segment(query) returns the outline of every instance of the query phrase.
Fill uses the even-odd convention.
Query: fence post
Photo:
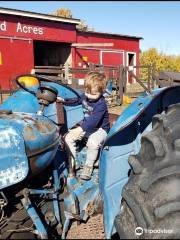
[[[127,71],[125,66],[123,69],[123,89],[124,93],[126,93],[127,87]]]
[[[89,70],[92,71],[93,71],[95,67],[93,63],[89,63]]]
[[[102,73],[105,73],[105,69],[104,65],[100,65],[99,67],[99,71]]]
[[[117,81],[118,79],[119,94],[118,93],[119,97],[118,95],[119,100],[119,104],[120,106],[123,102],[123,65],[119,65],[118,70],[118,76]]]
[[[153,63],[152,68],[152,88],[153,90],[155,86],[155,82],[157,86],[157,82],[156,71],[156,63]]]
[[[113,69],[111,68],[109,68],[109,79],[112,79],[113,81]]]
[[[67,82],[68,84],[69,82],[69,66],[67,62],[65,64],[65,79]]]

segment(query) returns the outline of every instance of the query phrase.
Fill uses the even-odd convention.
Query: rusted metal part
[[[34,134],[32,126],[27,125],[24,129],[24,138],[27,140],[36,140],[36,135]]]
[[[101,214],[102,214],[103,210],[102,207],[102,203],[103,205],[101,194],[98,194],[98,197],[94,198],[90,201],[90,199],[85,209],[85,213],[83,217],[84,222],[85,221],[90,217],[94,215]],[[92,192],[92,189],[90,188],[88,188],[83,194],[84,199],[89,199],[88,195],[89,196],[91,196]]]
[[[48,134],[54,127],[54,125],[53,127],[51,123],[51,125],[47,122],[45,122],[35,121],[34,126],[34,128],[35,126],[40,133]]]
[[[44,153],[52,149],[53,148],[55,148],[53,147],[59,143],[59,137],[56,139],[55,139],[53,143],[48,145],[48,146],[45,147],[40,149],[36,149],[35,151],[31,151],[27,148],[26,147],[26,152],[28,157],[33,157]]]
[[[25,121],[26,123],[29,119],[31,121],[35,121],[35,119],[34,119],[30,116],[25,115],[23,118]],[[22,113],[22,115],[23,115],[23,114]]]
[[[29,157],[34,157],[45,153],[51,150],[58,144],[59,144],[59,138],[57,138],[53,143],[45,147],[40,149],[36,149],[36,150],[31,152],[29,151],[30,152],[26,155]]]
[[[109,115],[110,127],[112,127],[113,123],[116,121],[119,116],[119,115],[111,113],[109,113]]]
[[[10,120],[12,119],[16,121],[23,121],[27,123],[31,123],[36,121],[38,121],[29,115],[24,113],[15,112],[15,113],[11,111],[13,110],[0,110],[0,118],[6,118],[4,119]]]
[[[57,138],[55,142],[42,149],[37,150],[32,152],[30,150],[26,149],[28,160],[29,158],[30,170],[32,174],[33,172],[33,175],[37,175],[39,172],[43,170],[43,168],[39,169],[41,168],[37,167],[36,162],[38,158],[46,152],[51,150],[52,149],[58,144],[59,140],[59,138]],[[45,164],[44,169],[47,167]]]
[[[59,125],[63,125],[65,122],[64,116],[64,112],[63,103],[59,101],[56,101],[56,105],[57,113],[58,123]]]
[[[26,117],[22,118],[27,122],[31,121],[33,122],[30,126],[29,124],[25,126],[24,131],[24,136],[25,140],[36,140],[36,135],[35,131],[37,131],[41,134],[47,134],[47,135],[53,130],[54,126],[48,122],[47,121],[41,122],[32,118],[26,116]]]
[[[104,204],[102,196],[102,194],[100,191],[98,197],[94,203],[94,215],[101,214],[103,213]]]
[[[7,115],[12,114],[12,110],[0,110],[0,116],[3,114]]]
[[[87,206],[86,211],[88,216],[92,216],[94,214],[95,208],[94,203],[93,202],[89,202]]]

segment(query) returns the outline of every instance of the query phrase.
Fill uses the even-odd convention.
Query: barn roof
[[[168,80],[169,78],[177,81],[179,80],[180,82],[180,72],[166,71],[161,71],[159,74],[159,80],[163,79],[164,80]]]
[[[103,35],[117,37],[132,38],[139,39],[143,39],[143,37],[131,35],[119,34],[115,33],[103,32],[92,31],[88,31],[78,30],[78,32],[80,32],[87,33],[88,35],[88,33],[93,34]]]
[[[13,15],[24,17],[28,17],[37,19],[41,19],[53,21],[68,23],[75,24],[80,24],[80,19],[70,18],[60,17],[47,14],[37,13],[33,12],[25,11],[14,9],[4,8],[0,8],[0,14]]]

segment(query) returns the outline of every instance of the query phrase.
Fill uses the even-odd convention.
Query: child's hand
[[[83,132],[83,130],[79,125],[79,127],[72,129],[68,132],[70,132],[70,135],[71,133],[74,139],[78,139]]]

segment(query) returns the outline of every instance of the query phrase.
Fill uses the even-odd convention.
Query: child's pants
[[[94,163],[96,160],[98,156],[99,148],[101,147],[105,140],[107,135],[107,133],[104,129],[100,128],[95,132],[93,133],[88,137],[87,145],[86,143],[87,149],[87,156],[85,164],[91,167],[93,167]],[[65,141],[69,147],[73,156],[75,160],[76,156],[76,142],[77,140],[81,140],[86,136],[86,132],[83,132],[79,137],[75,139],[73,135],[72,135],[70,131],[66,136],[65,139]]]

